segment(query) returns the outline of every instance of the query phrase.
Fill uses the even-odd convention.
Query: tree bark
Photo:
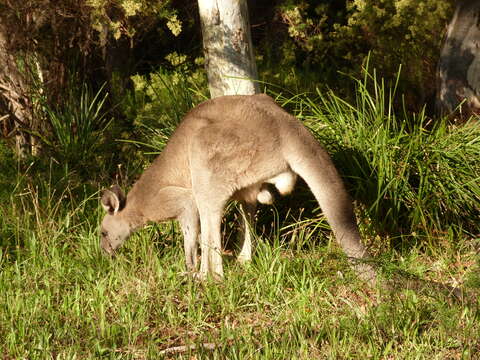
[[[258,76],[253,52],[246,0],[198,0],[200,15],[202,26],[203,42],[210,93],[212,98],[223,95],[246,94],[259,93],[259,87],[256,81]]]
[[[436,107],[438,115],[444,115],[453,113],[463,101],[460,111],[462,116],[467,116],[480,113],[480,8],[480,2],[476,0],[465,0],[458,3],[453,18],[448,27],[446,39],[441,54],[438,69],[438,91]]]
[[[18,68],[15,56],[10,53],[6,38],[7,31],[0,23],[0,111],[8,117],[4,117],[3,135],[8,136],[13,135],[15,139],[15,147],[17,155],[22,158],[31,153],[31,148],[30,135],[22,129],[29,129],[32,121],[31,105],[27,95],[27,85],[23,75]]]

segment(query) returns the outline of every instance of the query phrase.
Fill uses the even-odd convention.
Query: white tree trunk
[[[439,76],[439,81],[437,101],[437,110],[440,114],[451,113],[455,110],[462,101],[465,101],[461,109],[464,115],[468,116],[472,114],[480,112],[480,19],[480,2],[477,0],[465,0],[459,2],[452,20],[449,25],[445,42],[441,54],[438,68]]]
[[[245,94],[252,94],[260,92],[257,81],[257,71],[253,53],[248,15],[248,9],[246,0],[198,0],[202,28],[204,51],[211,98],[224,95]]]

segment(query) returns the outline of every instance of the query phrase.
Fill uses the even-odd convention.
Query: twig
[[[175,354],[182,353],[200,348],[208,350],[214,350],[217,346],[216,344],[212,343],[202,343],[204,344],[196,345],[185,345],[168,348],[161,351],[158,353],[161,355]]]
[[[10,93],[11,93],[18,98],[20,97],[18,93],[13,89],[9,86],[8,86],[5,84],[0,84],[0,89],[2,89]]]

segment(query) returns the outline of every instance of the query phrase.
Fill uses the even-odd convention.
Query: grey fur
[[[220,225],[225,205],[231,198],[241,202],[244,225],[244,239],[238,260],[245,261],[251,260],[251,237],[249,228],[258,201],[270,203],[269,193],[263,185],[272,182],[282,195],[292,191],[297,174],[306,181],[325,214],[339,243],[349,258],[353,260],[363,258],[368,255],[360,239],[351,201],[329,156],[299,120],[285,112],[269,96],[261,94],[248,96],[226,96],[213,99],[200,104],[189,112],[173,134],[164,150],[134,185],[126,198],[119,188],[104,191],[101,202],[107,212],[101,227],[102,236],[101,245],[106,252],[112,254],[132,232],[150,221],[178,220],[183,230],[187,270],[195,272],[197,268],[197,248],[199,242],[201,250],[201,260],[198,275],[202,280],[210,274],[215,278],[223,278]],[[375,272],[369,265],[354,261],[355,268],[362,278],[372,282],[375,278]]]

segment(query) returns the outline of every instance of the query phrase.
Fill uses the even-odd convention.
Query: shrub
[[[279,8],[279,17],[286,24],[291,41],[285,41],[281,46],[284,65],[295,63],[323,75],[323,81],[332,87],[338,84],[338,71],[359,77],[366,56],[370,53],[370,64],[386,79],[394,81],[399,64],[404,65],[400,85],[406,95],[406,105],[419,109],[434,96],[436,68],[445,28],[453,13],[452,3],[447,0],[356,0],[339,3],[322,1],[314,3],[306,0],[300,2],[285,0]]]
[[[378,231],[396,234],[427,234],[435,236],[451,230],[464,230],[475,234],[478,230],[478,221],[480,214],[480,127],[472,125],[458,127],[449,125],[446,118],[433,123],[423,112],[415,115],[406,111],[396,116],[393,107],[396,89],[386,87],[384,80],[378,80],[375,75],[366,75],[363,80],[356,80],[357,94],[355,103],[349,103],[332,92],[319,93],[316,99],[296,99],[297,105],[301,105],[301,116],[305,118],[307,124],[328,148],[338,167],[344,175],[356,199],[363,205],[366,216]]]

